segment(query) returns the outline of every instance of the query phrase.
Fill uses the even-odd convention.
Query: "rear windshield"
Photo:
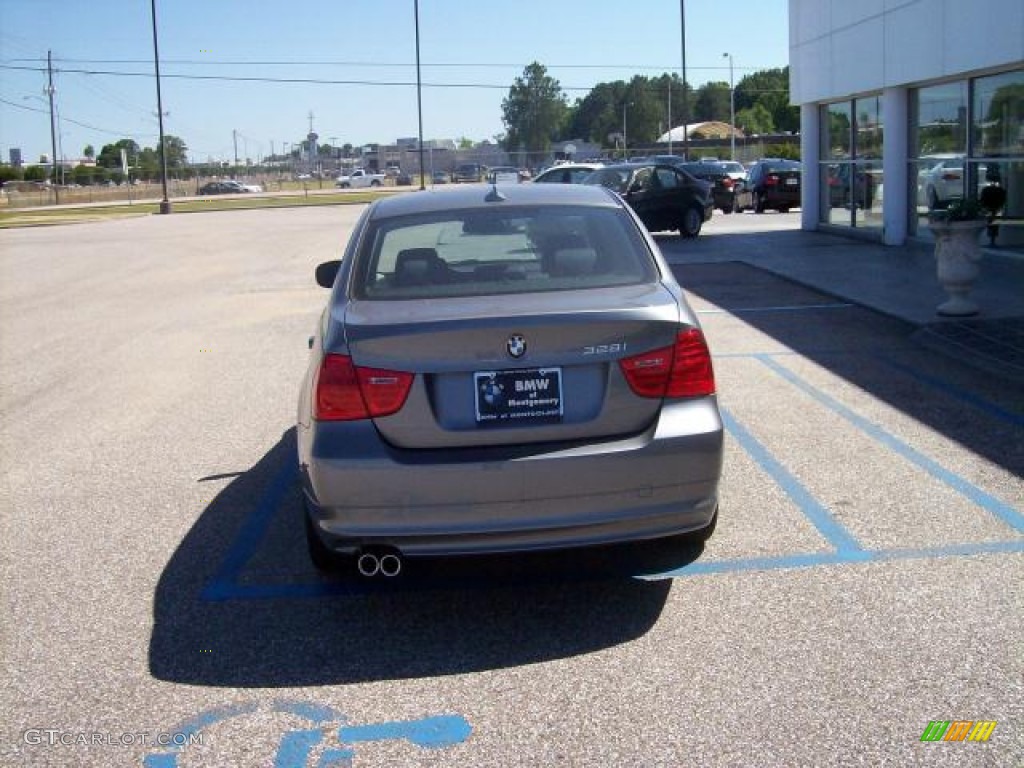
[[[352,292],[356,298],[368,300],[412,299],[490,295],[598,288],[654,282],[659,277],[648,246],[630,216],[618,208],[546,206],[450,211],[383,221],[371,227],[363,241]]]

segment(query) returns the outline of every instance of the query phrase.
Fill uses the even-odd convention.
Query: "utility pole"
[[[238,160],[237,141],[237,130],[233,129],[232,133],[233,135],[234,161],[233,176],[237,175]]]
[[[51,132],[52,154],[52,168],[51,181],[54,192],[54,198],[55,204],[59,204],[59,187],[57,183],[57,153],[56,130],[54,118],[54,89],[52,77],[52,58],[51,51],[48,50],[48,85],[46,89],[49,102]]]

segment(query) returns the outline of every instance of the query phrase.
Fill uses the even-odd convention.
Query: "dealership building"
[[[993,243],[1003,249],[1024,253],[1024,1],[1015,0],[789,0],[791,100],[801,108],[801,146],[804,169],[802,227],[866,237],[897,246],[914,239],[929,239],[928,213],[961,196],[977,197],[985,186],[1001,186],[1005,191],[1004,218]]]

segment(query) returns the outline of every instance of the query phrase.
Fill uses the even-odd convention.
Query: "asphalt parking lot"
[[[913,343],[910,326],[758,268],[756,254],[771,244],[772,231],[796,228],[799,214],[715,216],[697,241],[658,237],[703,322],[712,350],[728,434],[719,529],[703,551],[672,543],[569,555],[416,563],[392,583],[320,578],[307,562],[293,468],[295,395],[324,296],[311,279],[317,262],[338,257],[360,205],[162,216],[0,232],[0,595],[4,612],[0,628],[0,764],[15,766],[612,766],[1022,765],[1024,755],[1024,391]],[[931,721],[995,722],[987,741],[921,741]]]

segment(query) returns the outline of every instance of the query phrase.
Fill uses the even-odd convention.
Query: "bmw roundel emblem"
[[[521,358],[526,352],[527,347],[525,338],[521,335],[516,334],[509,337],[506,345],[509,355],[514,358]]]

